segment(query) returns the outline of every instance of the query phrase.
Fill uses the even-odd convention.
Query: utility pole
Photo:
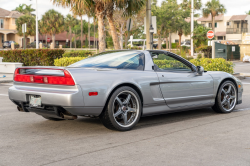
[[[193,38],[194,24],[194,0],[191,0],[191,56],[194,56],[194,51]]]
[[[150,42],[151,44],[150,35],[150,27],[152,23],[151,12],[151,0],[147,0],[146,9],[146,49],[149,50],[150,48]]]

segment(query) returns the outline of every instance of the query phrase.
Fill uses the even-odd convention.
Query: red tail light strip
[[[14,75],[14,81],[19,82],[35,83],[46,84],[63,85],[74,86],[75,84],[75,83],[71,75],[67,70],[63,70],[64,74],[64,76],[59,76],[39,75],[21,74],[20,75],[20,71],[19,73],[20,68],[17,68]]]

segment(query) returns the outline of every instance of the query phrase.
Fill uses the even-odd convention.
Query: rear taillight
[[[14,77],[14,81],[19,82],[35,83],[46,84],[63,85],[74,86],[75,84],[75,83],[70,73],[66,70],[62,70],[64,74],[64,76],[59,76],[47,75],[43,75],[25,74],[20,74],[20,68],[18,68],[15,70]],[[52,70],[54,70],[53,68]]]

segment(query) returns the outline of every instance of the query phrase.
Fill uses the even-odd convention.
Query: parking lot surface
[[[7,91],[11,84],[0,84],[0,166],[11,166],[15,165],[20,166],[38,165],[39,166],[48,165],[52,166],[85,165],[165,165],[182,166],[203,165],[212,166],[216,165],[235,166],[235,165],[246,166],[250,165],[250,88],[250,78],[243,80],[244,89],[243,98],[243,104],[237,106],[235,111],[230,114],[220,114],[216,113],[210,108],[141,118],[140,122],[132,131],[124,132],[112,131],[105,128],[98,119],[80,117],[77,121],[49,121],[33,113],[24,113],[18,112],[15,105],[9,100]]]

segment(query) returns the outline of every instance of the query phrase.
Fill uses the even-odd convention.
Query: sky
[[[248,0],[220,0],[221,3],[224,4],[227,10],[227,12],[225,15],[229,16],[234,15],[240,15],[245,14],[245,12],[250,10],[250,1]],[[52,4],[53,3],[49,0],[37,0],[38,3],[38,18],[40,19],[44,13],[50,9],[54,9],[60,12],[61,13],[65,16],[69,13],[71,13],[69,8],[66,8],[58,7]],[[24,3],[28,5],[32,4],[33,8],[35,8],[35,2],[36,0],[0,0],[0,7],[5,9],[8,10],[12,10],[16,8],[20,4]],[[202,3],[204,4],[209,0],[202,0]],[[158,4],[159,4],[164,0],[158,0]],[[178,2],[181,2],[183,0],[178,0]],[[83,18],[87,20],[87,17],[85,17]]]

